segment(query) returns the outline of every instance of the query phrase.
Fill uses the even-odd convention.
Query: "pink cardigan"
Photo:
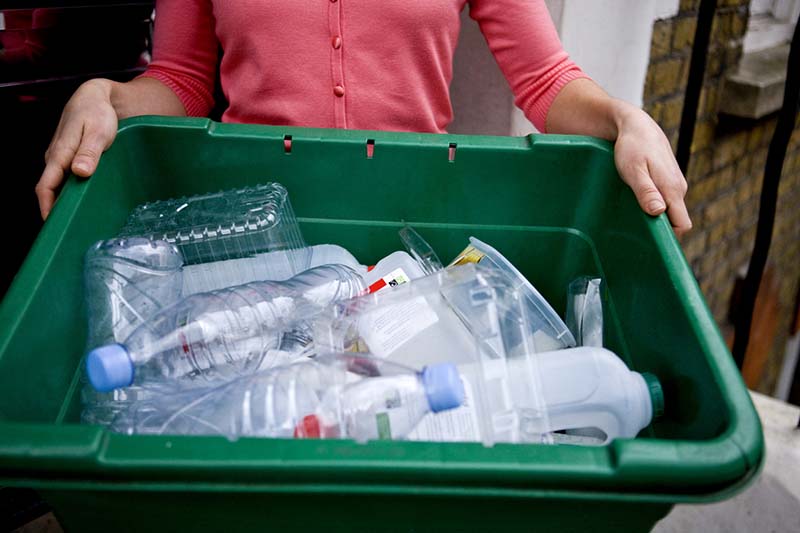
[[[468,0],[158,0],[153,59],[144,76],[155,78],[173,89],[190,116],[206,116],[210,110],[219,49],[223,50],[220,71],[221,85],[229,103],[223,121],[319,127],[427,132],[444,132],[453,117],[448,88],[452,78],[452,60],[460,28],[460,13]],[[477,21],[523,112],[543,132],[548,109],[561,88],[572,79],[586,77],[564,52],[543,0],[470,0],[470,16]]]

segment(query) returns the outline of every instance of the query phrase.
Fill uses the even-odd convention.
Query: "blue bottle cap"
[[[134,367],[126,348],[119,344],[109,344],[94,349],[87,356],[86,366],[89,379],[93,387],[100,392],[108,392],[117,388],[126,387],[132,384],[134,372]]]
[[[422,379],[426,395],[432,412],[434,413],[459,407],[463,404],[465,397],[465,391],[456,366],[450,363],[442,363],[425,367],[422,372]]]

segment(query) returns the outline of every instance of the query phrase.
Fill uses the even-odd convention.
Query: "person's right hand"
[[[35,188],[42,218],[46,219],[52,209],[55,199],[66,173],[70,170],[77,176],[86,178],[94,173],[101,155],[112,143],[116,134],[118,122],[117,114],[111,102],[111,80],[95,79],[82,84],[66,105],[53,138],[45,154],[45,168],[41,177]]]

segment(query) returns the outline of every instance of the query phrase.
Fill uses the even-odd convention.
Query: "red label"
[[[375,292],[379,290],[387,285],[386,281],[384,279],[380,279],[371,285],[370,285],[368,289],[368,293],[372,293]]]

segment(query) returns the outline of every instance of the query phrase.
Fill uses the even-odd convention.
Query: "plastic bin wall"
[[[702,502],[729,496],[752,480],[763,459],[763,437],[753,406],[665,217],[650,218],[640,211],[630,190],[617,178],[610,144],[585,137],[543,136],[512,138],[324,130],[217,124],[202,119],[141,118],[122,122],[117,139],[90,180],[70,180],[0,308],[0,483],[39,488],[68,530],[295,528],[429,530],[467,529],[647,530],[677,502]],[[401,247],[397,232],[403,221],[413,224],[445,259],[456,255],[473,235],[504,252],[563,316],[568,282],[579,275],[603,276],[607,284],[605,339],[635,370],[658,374],[665,388],[667,415],[635,440],[617,440],[607,447],[539,446],[382,442],[360,445],[346,441],[311,441],[133,436],[114,435],[100,428],[78,425],[80,368],[86,332],[80,279],[83,253],[92,242],[115,235],[131,209],[142,202],[267,182],[285,184],[308,243],[338,243],[349,249],[367,264]],[[375,142],[372,157],[367,157],[367,140]]]

